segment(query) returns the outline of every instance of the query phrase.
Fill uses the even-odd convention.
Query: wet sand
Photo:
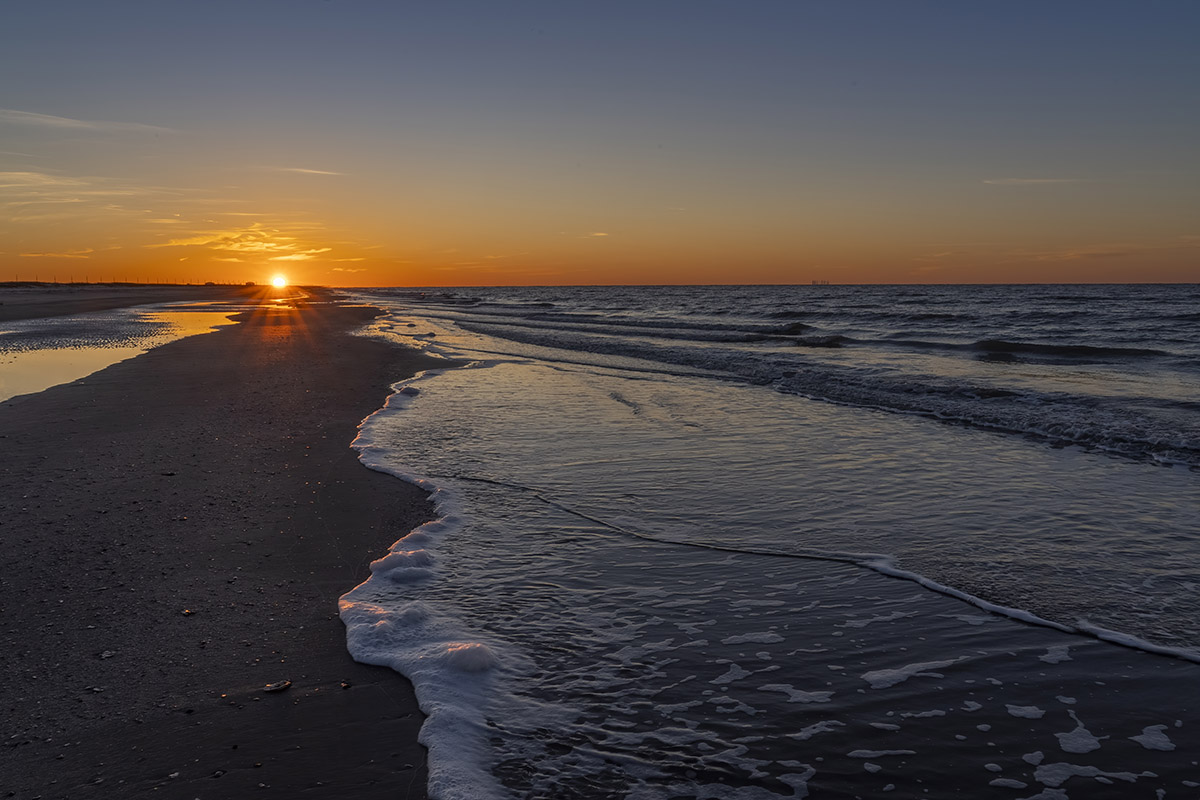
[[[367,563],[432,512],[421,490],[362,467],[348,446],[358,422],[382,403],[391,380],[428,366],[421,355],[348,334],[376,312],[314,303],[290,310],[263,306],[245,314],[243,324],[172,343],[73,383],[0,403],[0,542],[5,556],[0,578],[0,797],[425,797],[424,751],[415,739],[422,719],[407,681],[389,670],[357,664],[346,653],[336,598],[367,576]],[[268,693],[265,685],[291,680],[290,689]]]

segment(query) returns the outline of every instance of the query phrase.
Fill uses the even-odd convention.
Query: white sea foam
[[[888,614],[862,619],[855,618],[843,623],[843,627],[856,628],[864,627],[876,623],[893,621],[914,616],[916,612],[902,612],[899,611]]]
[[[1200,664],[1200,649],[1193,647],[1179,647],[1157,644],[1132,634],[1115,631],[1096,625],[1081,619],[1077,624],[1078,630],[1089,634],[1101,640],[1152,653],[1171,656],[1194,662]]]
[[[1107,772],[1093,766],[1078,765],[1061,763],[1043,764],[1037,767],[1035,771],[1035,778],[1038,782],[1050,787],[1056,788],[1061,786],[1073,777],[1109,778],[1131,783],[1136,783],[1140,775],[1129,772]]]
[[[788,695],[788,703],[822,703],[829,702],[835,692],[829,691],[809,691],[799,690],[788,684],[768,684],[757,687],[759,691],[770,692],[779,692]]]
[[[1069,800],[1067,793],[1060,788],[1046,788],[1035,795],[1030,795],[1019,800]]]
[[[1023,789],[1027,788],[1028,784],[1019,780],[1007,778],[997,778],[989,781],[989,785],[1002,788]]]
[[[789,738],[805,741],[817,735],[833,731],[840,727],[844,727],[845,723],[834,720],[825,720],[811,724],[805,727],[798,732],[786,734]]]
[[[923,719],[939,717],[943,717],[947,715],[946,711],[942,709],[933,709],[931,710],[916,712],[901,712],[900,717],[906,719]]]
[[[1009,704],[1006,707],[1007,711],[1011,716],[1029,719],[1040,719],[1047,713],[1042,709],[1035,706],[1021,706]]]
[[[1076,754],[1088,753],[1101,747],[1101,739],[1094,736],[1083,724],[1073,710],[1067,712],[1076,723],[1076,727],[1070,731],[1055,734],[1063,751]]]
[[[778,633],[769,632],[765,632],[741,634],[728,637],[722,640],[723,644],[730,645],[750,643],[757,643],[770,644],[785,641]]]
[[[375,439],[370,420],[399,410],[415,393],[396,391],[381,410],[364,422],[354,443],[364,464],[428,489],[440,517],[397,541],[388,555],[371,563],[372,578],[340,598],[340,615],[346,627],[348,648],[356,661],[390,667],[412,680],[420,707],[427,716],[419,739],[429,750],[429,794],[443,800],[499,798],[504,794],[489,768],[491,757],[484,714],[496,668],[500,662],[495,644],[463,638],[466,632],[458,620],[437,615],[423,602],[405,602],[394,608],[376,602],[377,595],[390,596],[392,582],[434,578],[436,569],[432,546],[461,527],[460,503],[448,490],[396,467],[387,448]],[[429,379],[428,372],[415,380]]]
[[[1144,728],[1141,735],[1128,737],[1132,740],[1137,742],[1148,750],[1171,751],[1175,749],[1175,745],[1166,734],[1167,725],[1156,725]]]
[[[740,680],[754,673],[741,667],[737,664],[730,664],[727,672],[711,680],[710,683],[719,685],[728,684]]]
[[[1070,647],[1069,643],[1050,647],[1045,654],[1039,656],[1039,659],[1047,663],[1055,664],[1071,660],[1069,653]]]
[[[941,678],[945,675],[933,671],[957,664],[967,658],[965,656],[952,659],[911,664],[896,668],[870,671],[861,675],[862,679],[868,682],[872,689],[881,689],[888,688],[917,676]]]

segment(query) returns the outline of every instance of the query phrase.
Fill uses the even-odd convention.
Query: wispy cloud
[[[359,262],[367,260],[362,257],[357,257],[355,258],[348,258],[334,259],[335,262]]]
[[[602,237],[608,237],[610,234],[606,232],[593,232],[585,234],[585,238]]]
[[[21,207],[33,205],[49,205],[76,204],[84,202],[83,198],[75,197],[69,197],[67,198],[38,198],[23,200],[6,201],[0,204],[7,207]]]
[[[268,260],[275,261],[301,261],[310,260],[322,253],[329,252],[332,248],[316,248],[313,249],[272,257]]]
[[[61,253],[21,253],[19,256],[29,258],[55,258],[78,259],[87,259],[91,253],[95,252],[94,249],[88,248],[79,250],[71,250]]]
[[[333,171],[293,167],[265,167],[272,171],[311,175],[336,176],[346,175],[345,173]]]
[[[1047,262],[1063,262],[1119,258],[1133,255],[1148,248],[1135,245],[1123,244],[1090,246],[1044,251],[1027,251],[1015,253],[1019,258]]]
[[[80,187],[89,185],[87,181],[75,178],[51,175],[46,173],[26,171],[16,171],[12,172],[0,172],[0,188],[38,189],[43,188]]]
[[[248,226],[232,229],[196,232],[188,236],[172,238],[167,241],[145,245],[149,248],[203,248],[210,251],[209,259],[225,261],[249,261],[264,260],[272,262],[302,262],[316,259],[322,254],[333,251],[331,247],[318,247],[289,234],[296,233],[285,225],[266,225],[258,221]]]
[[[53,218],[97,219],[115,214],[138,216],[150,215],[160,218],[168,216],[161,211],[151,211],[145,206],[156,202],[168,202],[173,206],[194,201],[195,190],[129,184],[110,178],[91,176],[70,176],[41,171],[0,171],[0,207],[16,209],[6,220],[13,223],[45,222],[48,218],[45,212],[29,213],[38,206],[70,207],[71,215],[58,214]],[[138,205],[121,205],[116,200],[139,200]]]
[[[287,253],[297,248],[293,237],[285,235],[281,230],[255,223],[249,226],[232,230],[198,232],[191,236],[171,239],[164,243],[156,243],[145,246],[151,248],[178,247],[207,247],[217,250],[262,254],[279,253]]]
[[[366,268],[349,268],[335,267],[331,270],[335,272],[351,273],[355,273],[367,271]]]
[[[79,220],[111,217],[114,213],[124,215],[130,214],[141,215],[144,211],[131,209],[114,203],[114,198],[149,197],[164,194],[160,189],[123,185],[109,179],[92,177],[75,177],[36,171],[0,171],[0,206],[10,209],[6,222],[24,224],[43,224],[69,219]]]
[[[1065,184],[1079,183],[1084,181],[1077,178],[999,178],[995,179],[986,179],[982,181],[984,184],[1010,186],[1023,186]]]
[[[1139,241],[1076,243],[1067,243],[1059,247],[1035,249],[1015,248],[998,242],[972,243],[952,245],[942,244],[941,247],[957,249],[927,253],[913,259],[918,263],[945,264],[960,267],[977,263],[993,264],[998,263],[1009,264],[1034,262],[1063,263],[1145,258],[1155,258],[1165,255],[1189,253],[1200,248],[1200,236],[1185,235],[1150,241]]]
[[[61,130],[88,131],[106,133],[120,133],[124,132],[150,134],[178,133],[175,129],[138,123],[84,120],[10,109],[0,109],[0,124],[14,124]]]

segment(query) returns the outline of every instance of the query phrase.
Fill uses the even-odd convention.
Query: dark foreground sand
[[[383,402],[389,381],[427,366],[424,356],[346,334],[374,314],[370,309],[314,304],[291,310],[259,307],[241,325],[178,341],[68,385],[0,404],[0,797],[42,798],[425,797],[424,750],[415,742],[421,718],[408,682],[388,670],[356,664],[347,654],[336,604],[339,595],[367,576],[367,563],[432,512],[417,488],[361,467],[349,445],[358,422]],[[265,684],[292,680],[289,690],[266,694]]]

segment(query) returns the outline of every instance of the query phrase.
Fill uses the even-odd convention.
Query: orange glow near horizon
[[[460,207],[444,196],[417,202],[395,197],[380,171],[353,175],[287,174],[287,183],[259,178],[252,188],[197,186],[192,195],[164,194],[148,182],[142,187],[47,172],[0,172],[0,205],[10,209],[14,225],[0,233],[0,281],[276,284],[285,267],[284,285],[387,286],[778,284],[900,284],[1195,282],[1200,236],[1146,211],[1130,214],[1120,187],[1079,189],[1076,183],[965,179],[945,197],[919,181],[920,203],[909,185],[854,189],[831,178],[823,195],[790,195],[774,183],[763,183],[746,204],[683,182],[679,190],[696,191],[686,205],[672,206],[668,190],[632,211],[624,198],[599,198],[542,173],[541,183],[561,190],[559,205],[548,205],[536,195],[493,197],[494,187],[463,182],[479,197]],[[112,203],[112,196],[140,196],[139,206]],[[336,181],[351,198],[322,190]]]

